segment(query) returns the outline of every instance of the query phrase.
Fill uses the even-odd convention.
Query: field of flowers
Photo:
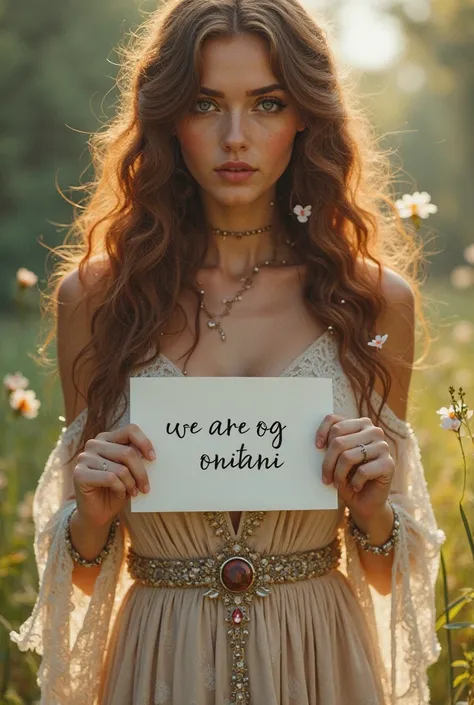
[[[474,680],[473,665],[469,651],[473,649],[473,593],[466,590],[474,587],[473,557],[459,510],[459,503],[465,479],[460,444],[463,440],[466,456],[467,480],[463,503],[471,528],[473,524],[473,444],[469,435],[449,412],[451,402],[449,387],[463,388],[466,394],[465,403],[474,407],[474,345],[473,268],[469,262],[453,273],[450,281],[432,282],[427,286],[430,297],[436,304],[433,319],[435,339],[426,368],[414,373],[409,418],[417,434],[437,519],[447,538],[443,551],[447,572],[446,586],[452,601],[465,589],[462,612],[456,617],[465,626],[452,630],[451,659],[447,647],[447,630],[440,628],[443,653],[439,662],[429,670],[433,705],[445,705],[456,702],[454,691],[465,685],[463,699],[467,695],[469,679]],[[34,678],[40,658],[31,653],[23,654],[8,640],[8,631],[18,626],[30,612],[36,594],[37,576],[32,548],[33,525],[31,515],[32,496],[46,459],[56,440],[63,423],[59,381],[37,366],[32,357],[37,348],[40,322],[37,316],[37,292],[25,282],[18,281],[18,315],[1,321],[2,341],[0,357],[0,375],[3,380],[4,396],[0,409],[1,434],[0,439],[0,703],[34,703],[39,694]],[[438,614],[443,612],[444,598],[443,581],[440,575],[437,586]],[[456,680],[456,689],[449,689],[449,679]],[[451,660],[456,662],[450,673],[448,665]],[[445,406],[444,415],[435,413]],[[20,371],[23,377],[10,377]]]

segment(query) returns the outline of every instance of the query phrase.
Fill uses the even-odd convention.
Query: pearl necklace
[[[221,320],[230,314],[234,304],[242,300],[242,295],[253,286],[254,279],[262,267],[266,267],[278,265],[286,265],[288,261],[271,259],[260,262],[255,265],[252,272],[249,276],[240,278],[242,285],[231,299],[225,298],[222,302],[225,306],[224,310],[220,315],[209,311],[205,302],[205,291],[201,287],[199,291],[200,297],[200,307],[208,318],[207,325],[210,330],[214,330],[219,333],[221,341],[225,343],[226,335],[221,324]],[[197,285],[201,286],[199,280]]]

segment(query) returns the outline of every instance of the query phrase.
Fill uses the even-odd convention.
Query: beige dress
[[[62,460],[78,438],[88,410],[84,411],[61,435],[38,484],[34,499],[35,549],[40,579],[39,594],[31,616],[11,638],[22,650],[33,649],[43,656],[38,675],[43,705],[230,705],[230,650],[222,601],[203,598],[204,588],[154,588],[132,581],[124,558],[129,545],[140,555],[168,558],[208,556],[223,545],[201,513],[131,513],[127,504],[114,547],[104,562],[90,598],[72,584],[73,563],[64,544],[64,523],[76,500],[63,501]],[[314,549],[331,542],[340,528],[344,552],[339,569],[325,576],[288,584],[272,585],[272,595],[252,602],[246,651],[251,705],[421,705],[429,702],[426,670],[438,657],[440,649],[435,630],[434,587],[439,565],[439,550],[444,537],[436,524],[426,486],[417,440],[410,425],[385,407],[382,418],[403,437],[390,447],[397,466],[391,496],[401,516],[401,535],[395,552],[391,595],[381,596],[367,584],[356,546],[347,531],[343,505],[332,511],[267,511],[259,528],[247,541],[260,553],[283,554]],[[325,332],[280,375],[333,377],[334,412],[353,418],[359,416],[353,392],[339,362],[336,338]],[[162,355],[136,376],[181,376],[181,371]],[[230,532],[235,535],[229,514],[224,514]],[[118,425],[129,423],[127,411]],[[240,534],[248,513],[243,514],[239,528]],[[374,402],[381,402],[380,396],[374,391]]]

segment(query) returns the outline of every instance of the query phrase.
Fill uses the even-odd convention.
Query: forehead
[[[264,40],[256,35],[244,34],[233,37],[213,38],[206,41],[202,47],[200,79],[201,84],[222,91],[227,95],[240,93],[244,94],[247,90],[278,81],[271,68],[268,49]]]

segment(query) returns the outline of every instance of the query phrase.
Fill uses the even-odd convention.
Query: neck
[[[265,202],[259,209],[257,203],[253,203],[250,208],[229,208],[217,207],[210,208],[207,216],[209,240],[208,249],[204,264],[205,268],[219,269],[224,276],[233,279],[238,279],[249,274],[255,265],[278,258],[282,259],[289,255],[289,248],[285,241],[285,235],[275,207],[270,205],[271,198],[266,197]],[[273,226],[269,230],[255,234],[238,237],[234,235],[224,235],[213,232],[212,228],[218,228],[222,231],[233,232],[240,232],[264,228],[269,225]]]

